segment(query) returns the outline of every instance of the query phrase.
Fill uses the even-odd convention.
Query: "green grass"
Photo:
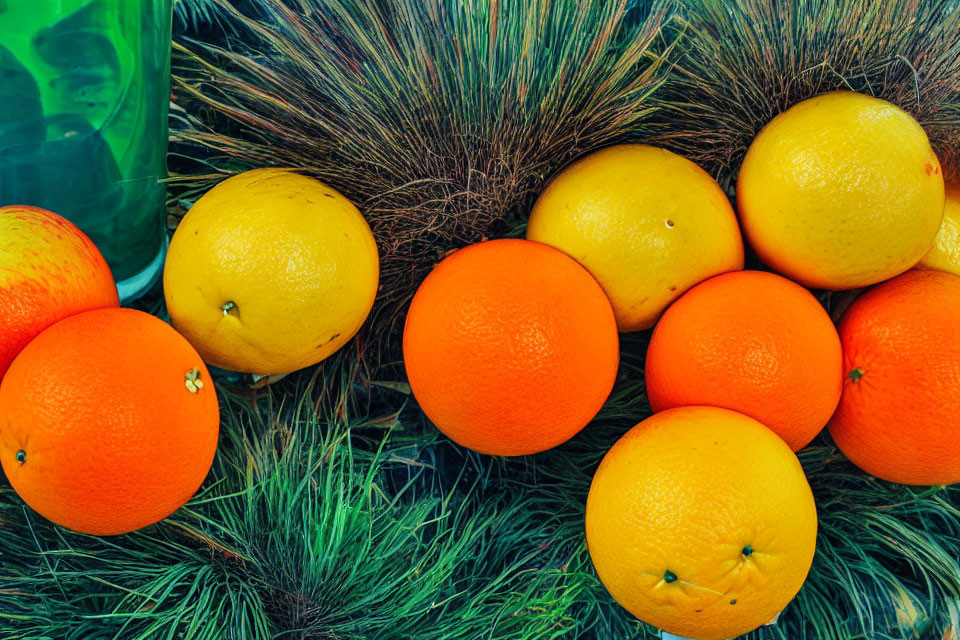
[[[578,625],[567,613],[584,590],[596,585],[591,576],[562,570],[576,550],[555,543],[554,532],[567,524],[531,495],[493,490],[494,473],[474,457],[452,474],[450,462],[465,455],[434,435],[408,434],[397,413],[360,415],[350,398],[364,393],[350,384],[354,370],[314,394],[304,375],[259,399],[222,392],[224,413],[223,435],[212,478],[188,506],[163,523],[126,536],[105,538],[75,534],[50,525],[23,507],[9,488],[0,493],[0,545],[4,554],[0,616],[5,638],[375,638],[553,638]],[[313,412],[317,400],[327,409]]]
[[[437,640],[459,638],[650,638],[652,632],[611,601],[594,574],[585,549],[582,523],[585,498],[595,466],[612,442],[649,412],[642,388],[643,334],[625,340],[621,372],[614,394],[599,417],[574,440],[550,452],[513,460],[482,456],[455,446],[426,423],[401,384],[367,377],[362,367],[341,356],[314,372],[304,372],[259,392],[220,389],[223,411],[221,444],[211,478],[188,506],[160,524],[126,536],[102,538],[71,533],[38,518],[7,488],[0,490],[0,626],[4,638],[212,639],[217,638],[413,638]],[[920,490],[890,485],[859,473],[823,438],[801,455],[817,499],[821,527],[816,558],[807,584],[776,626],[754,635],[758,638],[924,638],[958,623],[960,523],[955,489]]]

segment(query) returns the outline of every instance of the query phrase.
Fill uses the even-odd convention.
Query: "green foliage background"
[[[186,208],[209,185],[231,172],[265,164],[292,166],[322,177],[359,204],[378,236],[384,267],[384,288],[367,330],[332,360],[257,391],[221,385],[223,421],[219,453],[205,487],[187,506],[160,524],[126,536],[101,538],[68,532],[34,515],[5,483],[0,484],[0,639],[69,639],[425,639],[644,638],[655,633],[615,605],[596,578],[584,545],[582,521],[586,491],[599,458],[622,433],[649,413],[643,386],[644,333],[624,336],[618,385],[600,416],[571,442],[544,454],[515,459],[481,456],[453,445],[424,420],[404,383],[396,339],[406,304],[420,279],[445,251],[490,236],[522,234],[526,211],[546,181],[569,161],[593,149],[622,141],[645,140],[673,148],[707,167],[729,190],[747,144],[765,122],[797,100],[838,87],[870,92],[899,104],[921,120],[948,168],[960,152],[960,10],[957,3],[910,0],[693,0],[681,3],[614,0],[276,0],[177,0],[171,204]],[[955,638],[960,631],[960,496],[954,487],[906,488],[871,479],[848,464],[824,435],[800,454],[817,499],[820,521],[818,550],[808,582],[777,624],[750,635],[756,639]],[[157,294],[140,305],[163,316]],[[845,301],[821,295],[834,314]]]

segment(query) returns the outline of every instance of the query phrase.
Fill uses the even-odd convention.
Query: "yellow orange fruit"
[[[370,312],[378,288],[379,264],[376,243],[369,227],[357,208],[334,189],[315,179],[279,169],[258,169],[236,175],[218,184],[198,200],[182,220],[170,244],[164,275],[165,296],[172,322],[209,363],[226,369],[260,374],[285,373],[317,363],[331,355],[356,334]]]
[[[716,276],[692,288],[670,307],[657,324],[647,350],[645,370],[647,396],[654,411],[688,405],[718,406],[738,411],[758,420],[778,434],[795,452],[810,442],[828,422],[840,398],[842,383],[842,353],[839,336],[828,314],[809,290],[775,274],[756,271],[741,271]]]
[[[667,150],[645,145],[621,145],[598,151],[572,164],[558,175],[540,195],[530,215],[526,238],[554,246],[578,261],[599,281],[612,302],[620,331],[634,331],[651,328],[667,305],[689,288],[712,275],[743,268],[743,246],[735,214],[725,194],[715,181],[697,165]]]
[[[742,164],[737,181],[737,202],[741,223],[748,242],[764,262],[782,274],[808,287],[838,290],[862,287],[888,279],[914,266],[932,246],[943,216],[944,188],[941,167],[921,126],[906,112],[883,100],[852,92],[832,92],[800,102],[773,119],[753,141]]]
[[[74,225],[62,217],[44,209],[24,206],[0,206],[0,379],[20,351],[41,331],[63,318],[86,310],[119,306],[118,293],[109,267],[91,240]]]
[[[609,450],[598,468],[590,488],[586,510],[586,535],[589,552],[600,579],[616,600],[636,617],[669,633],[699,640],[728,640],[769,622],[791,601],[805,581],[815,552],[817,517],[813,496],[798,460],[782,440],[756,420],[732,411],[713,407],[683,407],[660,412],[636,425]]]
[[[918,268],[940,270],[960,276],[960,186],[954,185],[947,185],[946,190],[944,213],[940,229],[935,239],[934,245],[918,264]]]
[[[51,521],[79,532],[106,535],[125,533],[162,520],[186,502],[197,490],[211,466],[218,439],[219,412],[215,388],[199,355],[173,328],[151,315],[131,309],[110,308],[84,312],[62,320],[41,333],[17,357],[0,385],[0,462],[12,486],[28,505]]]
[[[403,355],[410,386],[422,410],[438,428],[457,443],[483,453],[508,456],[529,454],[549,449],[571,438],[597,414],[612,389],[618,366],[618,335],[611,305],[593,277],[572,259],[545,244],[507,238],[472,245],[447,256],[425,279],[411,303],[403,335]]]
[[[850,306],[838,327],[843,346],[845,379],[842,398],[828,428],[837,445],[852,462],[872,475],[893,482],[914,485],[944,485],[960,482],[960,431],[957,427],[957,417],[960,413],[960,276],[938,271],[912,270],[868,291]]]

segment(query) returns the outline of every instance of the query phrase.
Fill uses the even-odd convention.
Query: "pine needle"
[[[764,125],[791,105],[820,93],[842,89],[863,92],[893,102],[917,118],[926,131],[950,179],[960,179],[960,53],[960,3],[955,1],[889,0],[692,0],[679,4],[670,30],[682,40],[676,47],[676,63],[660,97],[664,141],[709,170],[725,185],[731,185],[749,144]]]
[[[642,10],[623,0],[554,1],[550,0],[406,0],[387,4],[371,0],[259,0],[254,11],[244,13],[227,2],[218,2],[229,26],[239,34],[218,45],[183,38],[177,43],[174,67],[175,100],[186,108],[172,139],[177,154],[204,158],[199,165],[186,168],[180,184],[196,189],[210,184],[211,167],[221,175],[260,165],[292,166],[329,182],[357,204],[368,219],[380,244],[383,284],[372,324],[377,336],[396,328],[404,307],[422,277],[446,252],[500,232],[502,220],[523,216],[549,177],[566,163],[593,149],[640,135],[653,109],[647,101],[663,75],[659,58],[650,52],[665,11],[660,5],[642,7],[644,19],[627,19]]]

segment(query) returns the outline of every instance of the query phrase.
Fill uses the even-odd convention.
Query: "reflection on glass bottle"
[[[90,235],[107,258],[127,299],[148,285],[159,270],[164,243],[164,189],[161,181],[166,175],[171,0],[41,0],[0,2],[0,140],[0,205],[23,204],[45,207],[69,218]]]

